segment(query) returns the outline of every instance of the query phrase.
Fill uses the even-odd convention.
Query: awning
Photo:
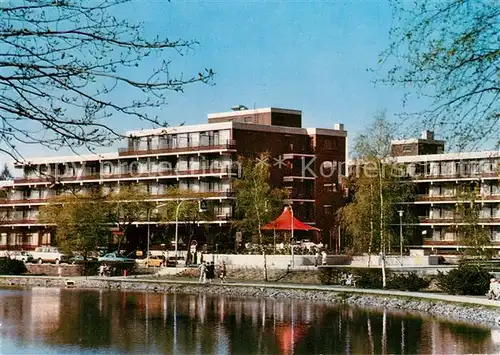
[[[292,227],[294,231],[320,231],[320,229],[314,227],[304,223],[299,220],[293,216],[292,219],[292,213],[289,207],[285,207],[284,211],[278,218],[271,222],[261,227],[262,230],[292,231]]]

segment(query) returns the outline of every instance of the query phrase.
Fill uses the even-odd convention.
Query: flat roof
[[[276,112],[277,113],[283,113],[297,115],[301,115],[302,111],[300,110],[288,109],[269,107],[268,108],[250,109],[243,110],[231,111],[216,113],[212,113],[207,115],[209,119],[214,118],[221,118],[237,116],[246,116],[255,114],[266,113]]]
[[[115,159],[119,158],[119,154],[117,150],[116,152],[96,154],[90,154],[80,155],[76,154],[71,156],[65,156],[43,157],[38,157],[28,158],[23,161],[14,163],[14,165],[17,169],[27,165],[34,165],[56,163],[69,163],[73,162],[94,161],[104,160],[111,159]]]
[[[390,158],[395,160],[396,162],[401,163],[423,162],[438,161],[468,160],[488,159],[500,157],[500,151],[482,151],[478,152],[470,152],[448,153],[437,154],[421,155],[401,156],[395,157]]]

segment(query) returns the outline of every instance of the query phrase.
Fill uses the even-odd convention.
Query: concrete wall
[[[230,254],[203,254],[203,261],[213,261],[217,264],[222,260],[224,260],[228,266],[249,267],[263,267],[264,263],[263,255]],[[287,269],[292,263],[292,259],[291,255],[267,255],[267,267],[273,269]],[[315,265],[315,255],[294,255],[293,267],[311,266]],[[347,265],[349,259],[347,256],[337,255],[331,255],[327,257],[327,263],[331,265]]]
[[[386,266],[391,267],[420,267],[438,265],[438,256],[426,256],[422,255],[408,256],[403,256],[403,259],[399,256],[394,256],[386,256]],[[359,267],[367,267],[368,263],[368,255],[361,256],[356,256],[352,257],[351,265]],[[378,267],[382,266],[382,258],[378,255],[372,255],[370,265],[374,267]]]
[[[203,254],[203,261],[213,261],[217,264],[223,259],[228,266],[249,267],[263,267],[264,262],[262,255],[233,254]],[[350,257],[343,255],[328,255],[327,260],[327,265],[341,265],[357,267],[367,267],[368,263],[368,255]],[[403,267],[422,267],[438,265],[438,256],[432,256],[416,255],[414,256],[403,256]],[[287,269],[292,262],[292,255],[267,255],[267,264],[268,268],[283,269]],[[314,255],[294,255],[294,267],[315,266],[315,259]],[[401,267],[401,258],[398,256],[386,256],[386,267]],[[382,261],[379,255],[371,255],[371,267],[382,267]]]

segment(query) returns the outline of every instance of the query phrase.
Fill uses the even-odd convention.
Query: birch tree
[[[236,217],[235,226],[241,230],[245,235],[258,236],[259,245],[264,261],[264,280],[268,281],[267,270],[267,261],[265,244],[265,239],[261,229],[263,225],[279,215],[283,207],[283,201],[287,195],[285,189],[274,188],[270,186],[269,181],[270,174],[268,165],[269,157],[269,153],[262,153],[257,159],[239,157],[239,161],[242,167],[242,174],[241,178],[234,181],[233,185],[236,195]]]
[[[390,149],[392,134],[396,131],[395,126],[386,119],[384,111],[375,115],[375,121],[366,129],[366,133],[361,133],[355,138],[354,153],[357,157],[354,171],[351,171],[347,184],[352,194],[352,201],[339,210],[341,224],[351,237],[354,249],[359,252],[369,252],[369,266],[372,251],[379,251],[382,263],[382,273],[383,287],[386,287],[386,255],[388,251],[388,242],[392,237],[398,209],[405,208],[401,203],[410,200],[414,192],[413,185],[406,179],[404,167],[394,164],[390,159]],[[404,215],[410,216],[409,212]]]

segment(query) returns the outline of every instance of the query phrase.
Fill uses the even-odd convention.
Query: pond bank
[[[221,295],[237,297],[264,297],[280,299],[303,299],[345,304],[372,308],[398,311],[423,312],[451,320],[492,325],[500,325],[500,303],[488,300],[484,297],[452,296],[443,294],[414,292],[358,289],[321,285],[286,284],[276,283],[239,283],[233,282],[225,284],[216,283],[212,284],[199,284],[193,281],[154,279],[124,278],[84,277],[65,278],[40,276],[0,276],[0,285],[11,286],[65,287],[140,291],[197,294],[203,293],[213,295]]]

